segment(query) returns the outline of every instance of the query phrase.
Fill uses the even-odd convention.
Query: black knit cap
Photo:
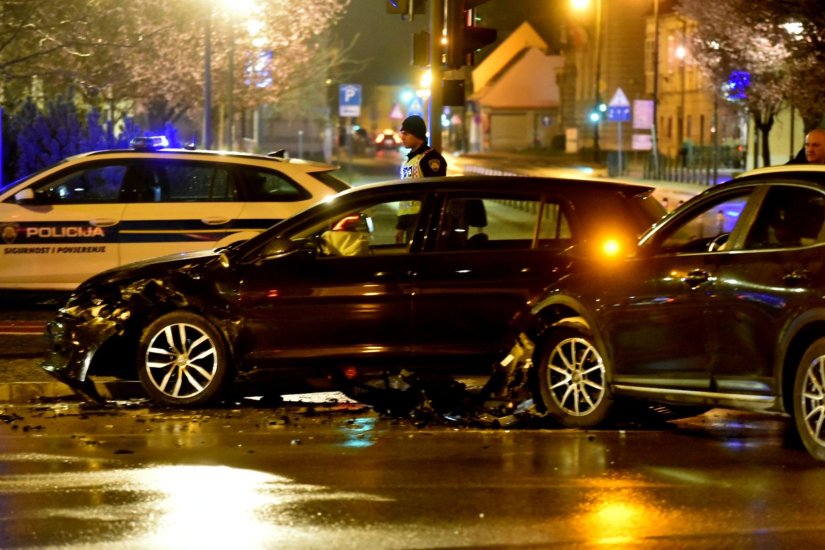
[[[411,115],[404,120],[401,126],[400,130],[413,135],[422,140],[426,140],[426,124],[422,117],[415,115]]]

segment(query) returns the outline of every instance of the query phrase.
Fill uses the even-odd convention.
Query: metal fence
[[[651,154],[644,161],[643,175],[645,179],[712,185],[728,180],[736,173],[742,171],[745,163],[744,154],[738,148],[730,147],[719,148],[707,147],[701,148],[684,149],[677,158],[673,158],[659,155],[657,164]]]

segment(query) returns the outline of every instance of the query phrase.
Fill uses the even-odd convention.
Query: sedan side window
[[[808,188],[788,186],[772,187],[767,195],[748,235],[745,245],[747,249],[788,248],[812,245],[825,241],[823,233],[823,223],[825,219],[825,197],[822,193]]]
[[[530,249],[537,234],[539,213],[543,211],[540,237],[543,241],[549,239],[569,239],[569,227],[559,208],[545,204],[543,210],[541,201],[517,198],[495,198],[453,197],[448,200],[442,219],[440,230],[439,250],[486,249]]]
[[[294,236],[291,240],[305,242],[315,250],[319,256],[327,257],[404,254],[409,253],[409,243],[396,241],[399,212],[399,200],[363,206],[357,209],[336,214]]]

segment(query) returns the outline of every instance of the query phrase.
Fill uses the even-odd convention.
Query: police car
[[[250,238],[276,222],[350,186],[333,176],[334,166],[271,155],[166,149],[164,139],[142,138],[132,142],[132,149],[91,152],[77,155],[0,189],[0,289],[71,290],[91,275],[116,266],[163,255],[218,247]]]

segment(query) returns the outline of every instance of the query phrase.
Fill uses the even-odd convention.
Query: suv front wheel
[[[537,386],[541,401],[548,414],[564,426],[572,428],[589,428],[597,426],[605,420],[612,406],[613,401],[608,382],[608,369],[590,333],[583,325],[567,325],[550,329],[541,349],[537,373]]]
[[[825,461],[825,338],[819,338],[807,350],[801,360],[796,373],[793,394],[793,411],[796,428],[804,445],[811,455],[818,460]]]

